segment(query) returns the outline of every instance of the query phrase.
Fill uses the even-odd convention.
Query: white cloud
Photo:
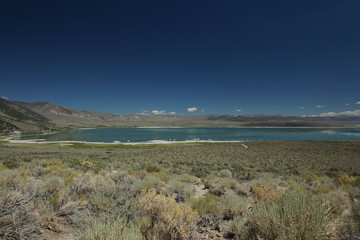
[[[316,108],[325,108],[327,106],[321,105],[317,105]]]
[[[165,110],[157,110],[155,109],[150,112],[154,115],[175,115],[178,113],[171,111],[173,112],[168,112]]]
[[[355,116],[360,117],[360,110],[355,110],[351,111],[337,112],[330,112],[322,113],[318,115],[306,115],[303,117],[326,117],[343,116]]]
[[[298,108],[302,110],[305,109],[305,106],[299,106]]]
[[[205,112],[205,109],[202,109],[199,111],[204,112]]]
[[[346,103],[345,106],[350,106],[350,103]]]
[[[194,112],[198,110],[196,107],[190,107],[192,108],[187,108],[187,111],[190,112]]]
[[[4,96],[0,97],[5,100],[9,100],[9,97]]]
[[[237,109],[234,111],[238,112],[242,112],[243,110],[241,109]]]
[[[164,110],[157,110],[155,109],[151,111],[152,114],[157,115],[165,115],[167,112]]]
[[[146,110],[143,111],[139,114],[144,115],[149,115],[148,111]]]
[[[356,104],[360,104],[360,101],[359,101],[357,102],[356,103]]]

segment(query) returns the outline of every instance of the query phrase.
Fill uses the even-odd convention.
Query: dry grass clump
[[[91,222],[91,228],[85,233],[84,240],[140,240],[145,239],[142,234],[138,227],[133,224],[128,224],[124,218],[118,217],[111,218],[107,217],[103,217],[96,219]]]
[[[244,226],[234,227],[234,229],[240,231],[236,233],[239,234],[241,239],[257,239],[280,240],[291,240],[295,239],[302,240],[311,240],[324,239],[326,222],[326,210],[320,201],[314,198],[311,194],[307,193],[291,191],[286,191],[277,201],[270,203],[262,202],[257,204],[252,211],[247,214],[247,220]]]
[[[268,202],[272,202],[276,200],[279,196],[280,195],[280,191],[277,189],[275,189],[265,185],[256,184],[256,185],[251,187],[250,192],[254,194],[257,200],[262,201]]]
[[[173,199],[160,194],[156,194],[153,190],[145,193],[140,200],[140,207],[149,218],[149,222],[143,224],[141,228],[143,233],[146,237],[146,239],[152,239],[155,237],[159,239],[188,239],[192,232],[198,219],[198,213],[184,203],[178,203]]]

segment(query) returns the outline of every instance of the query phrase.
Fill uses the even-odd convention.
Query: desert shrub
[[[8,167],[0,163],[0,171],[3,170],[10,169]]]
[[[136,219],[141,215],[141,210],[140,208],[138,199],[128,198],[124,198],[122,199],[117,201],[117,206],[114,210],[114,214],[121,216],[122,216],[123,219],[125,219],[127,223],[132,222]]]
[[[11,169],[8,169],[1,171],[0,178],[0,190],[3,189],[8,191],[12,190],[16,190],[21,189],[21,188],[25,181],[26,182],[24,178],[22,177],[20,172],[16,170]]]
[[[190,203],[192,207],[193,208],[202,216],[209,214],[213,215],[214,216],[220,216],[222,211],[219,201],[219,197],[216,196],[212,194],[206,194],[205,196],[197,198],[191,199],[190,198]]]
[[[91,223],[91,227],[85,232],[84,240],[139,240],[144,239],[139,229],[133,224],[128,224],[125,220],[120,217],[113,219],[107,217],[101,217],[103,218],[96,219]]]
[[[333,219],[338,217],[343,214],[346,209],[351,205],[351,201],[348,193],[344,191],[336,190],[335,191],[331,191],[325,194],[319,195],[318,197],[323,201],[323,205],[326,207],[328,214],[329,217],[333,218]]]
[[[104,163],[100,161],[95,162],[86,160],[82,160],[78,163],[80,163],[80,169],[84,171],[91,171],[95,173],[98,173],[106,167]]]
[[[359,198],[360,200],[360,188],[351,186],[349,186],[346,190],[346,191],[349,195],[350,199],[352,199],[354,201],[360,201]]]
[[[80,194],[78,200],[79,202],[88,203],[86,207],[93,213],[96,215],[102,214],[117,215],[122,216],[122,218],[129,222],[134,220],[139,214],[139,210],[137,200],[134,195],[130,192],[131,185],[129,185],[128,180],[133,181],[130,179],[124,179],[123,181],[119,181],[116,185],[112,180],[102,178],[102,176],[98,176],[97,182],[95,177],[93,178],[95,181],[90,184],[91,188],[95,190],[89,193],[84,196],[84,194]],[[105,183],[109,184],[106,186],[102,185]]]
[[[248,219],[247,226],[249,228],[241,232],[248,235],[243,237],[246,239],[251,239],[286,240],[293,239],[310,240],[322,239],[325,233],[325,218],[326,212],[321,202],[317,200],[310,194],[302,192],[288,191],[281,196],[276,202],[270,203],[262,202],[256,205],[252,212],[247,215]]]
[[[109,185],[103,188],[103,190],[94,192],[90,194],[88,194],[87,199],[89,199],[90,206],[94,212],[98,214],[101,213],[115,214],[120,216],[128,222],[132,221],[140,215],[140,211],[138,205],[138,200],[132,189],[132,185],[135,180],[130,177],[125,177],[116,183],[109,179]]]
[[[111,213],[111,212],[115,206],[116,202],[112,199],[111,199],[100,193],[97,192],[92,194],[88,197],[90,205],[90,208],[92,212],[98,214],[105,211],[109,213]]]
[[[39,222],[42,227],[56,232],[60,231],[60,226],[58,223],[58,219],[56,215],[56,213],[52,204],[46,201],[41,200],[37,200],[34,204],[34,209],[37,213]]]
[[[26,178],[22,178],[16,179],[16,190],[24,194],[27,193],[33,194],[35,195],[39,193],[42,185],[42,181],[40,180],[35,179],[32,177],[28,177]]]
[[[219,196],[223,194],[228,190],[233,190],[234,192],[244,194],[244,192],[239,182],[234,179],[230,178],[223,178],[211,175],[204,179],[204,183],[205,187],[209,189],[209,192],[215,195]]]
[[[173,199],[160,194],[156,194],[153,190],[144,194],[140,200],[140,207],[148,217],[148,222],[143,223],[141,228],[145,238],[150,239],[156,238],[161,239],[188,239],[198,219],[198,213],[192,209],[187,205],[183,203],[178,203]]]
[[[230,228],[230,232],[241,239],[247,240],[248,239],[253,239],[255,240],[256,236],[251,232],[252,230],[249,226],[249,224],[246,218],[244,217],[236,216],[231,223]]]
[[[59,164],[61,165],[55,164],[56,165],[51,165],[47,166],[42,169],[44,174],[52,176],[56,176],[64,178],[65,177],[70,174],[75,170],[66,166],[61,163]]]
[[[45,163],[47,164],[46,165],[47,167],[52,166],[58,166],[62,165],[62,162],[60,161],[49,161]]]
[[[112,171],[107,173],[107,177],[108,177],[114,181],[116,183],[121,182],[125,179],[129,178],[130,176],[130,174],[126,171]],[[136,176],[133,177],[136,178]]]
[[[179,180],[182,182],[197,184],[199,184],[202,182],[199,180],[200,179],[196,177],[188,174],[182,174],[179,176]]]
[[[4,160],[3,163],[3,165],[10,169],[14,169],[20,167],[20,162],[17,160],[11,159],[13,160],[9,159],[8,160]]]
[[[133,190],[136,192],[147,191],[147,190],[154,189],[158,192],[163,192],[163,189],[165,185],[165,182],[162,181],[157,177],[149,175],[147,175],[141,180],[135,182],[133,186]]]
[[[360,202],[353,202],[351,208],[351,217],[353,221],[356,225],[355,228],[356,226],[357,231],[359,234],[360,236]]]
[[[80,175],[73,178],[73,182],[69,185],[71,192],[70,190],[70,194],[74,195],[85,194],[89,194],[93,192],[94,190],[93,181],[94,183],[93,175],[89,173],[84,173],[86,174],[80,174]]]
[[[337,234],[338,239],[351,240],[355,240],[360,238],[360,202],[353,202],[351,205],[350,212],[346,215],[344,216],[342,220],[342,224],[339,224]]]
[[[168,186],[166,190],[166,194],[173,197],[177,202],[182,201],[184,201],[190,197],[194,194],[195,190],[194,186],[188,183],[182,182],[176,179],[173,179],[169,181]]]
[[[101,193],[108,197],[113,198],[117,195],[117,191],[115,182],[111,180],[111,179],[101,175],[97,174],[92,177],[92,181],[89,184],[90,186],[93,190],[93,192],[100,193]]]
[[[161,167],[157,164],[152,163],[152,164],[147,165],[145,168],[146,171],[150,173],[153,172],[159,172],[161,169]]]
[[[360,188],[360,177],[357,177],[357,179],[351,184],[355,187]]]
[[[87,205],[80,201],[70,201],[65,204],[57,211],[56,216],[61,218],[65,220],[70,224],[79,229],[83,230],[88,226],[93,214],[91,212],[87,207]]]
[[[324,187],[316,187],[313,192],[315,193],[313,194],[325,194],[330,192],[331,190],[331,189]]]
[[[58,209],[59,207],[59,203],[60,197],[59,193],[57,193],[53,194],[52,196],[50,196],[48,200],[51,205],[53,209]]]
[[[162,172],[151,172],[147,175],[152,176],[159,178],[162,181],[166,183],[169,181],[170,177],[170,176]]]
[[[34,166],[32,170],[32,176],[38,179],[42,177],[44,174],[44,170],[41,166],[37,165],[39,166]]]
[[[0,238],[11,239],[37,239],[41,234],[36,216],[32,210],[34,208],[30,202],[33,196],[28,194],[23,194],[19,192],[11,191],[5,192],[0,192]]]
[[[230,178],[232,177],[232,173],[231,171],[227,169],[222,169],[224,170],[220,170],[218,174],[220,178],[221,177],[223,178],[227,177],[225,178]]]
[[[149,240],[153,240],[168,239],[170,240],[170,236],[166,236],[166,230],[164,230],[163,223],[155,221],[152,218],[148,216],[143,216],[138,219],[137,220],[136,222],[144,239]]]
[[[191,170],[191,174],[192,174],[199,178],[203,178],[207,177],[210,173],[210,170],[203,166],[194,166]]]
[[[257,173],[253,170],[248,170],[250,171],[243,172],[239,174],[237,174],[239,179],[243,180],[250,181],[256,178],[257,177]]]
[[[313,174],[313,175],[310,176],[310,184],[312,187],[314,193],[317,194],[321,194],[328,193],[336,189],[337,188],[335,184],[334,185],[334,180],[326,176],[321,177]]]
[[[136,181],[136,179],[130,176],[126,178],[125,178],[120,181],[116,182],[116,189],[117,193],[121,193],[123,196],[123,194],[127,196],[128,197],[134,197],[134,193],[132,189],[133,187],[133,185]]]
[[[62,189],[64,185],[63,180],[62,178],[53,176],[51,176],[44,179],[43,180],[42,184],[39,189],[39,194],[44,197],[47,198],[48,198],[60,191],[60,189]]]
[[[242,216],[246,210],[247,206],[247,199],[246,197],[237,195],[236,193],[231,190],[227,190],[220,198],[219,202],[223,217],[227,219],[232,219],[237,216]]]
[[[268,186],[258,184],[256,185],[251,187],[250,192],[252,192],[260,202],[261,201],[271,202],[275,200],[279,197],[280,193],[280,191],[275,188],[275,189],[272,188]]]
[[[78,171],[74,171],[71,173],[66,177],[65,176],[64,183],[66,186],[70,185],[74,182],[74,178],[80,175],[80,172]]]
[[[288,179],[289,189],[296,191],[307,191],[311,189],[305,179],[302,178],[298,176],[292,176]]]
[[[312,174],[309,176],[309,180],[314,181],[320,181],[321,179],[321,177],[316,174]]]
[[[68,166],[76,170],[80,170],[84,172],[90,171],[95,173],[99,173],[99,171],[105,168],[104,163],[98,161],[96,163],[92,161],[81,159],[82,160],[76,159],[72,159],[68,161],[67,162]]]
[[[351,184],[357,180],[357,178],[356,177],[352,177],[347,174],[343,174],[336,180],[341,184]]]

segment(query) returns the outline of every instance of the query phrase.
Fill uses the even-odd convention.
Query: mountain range
[[[51,129],[55,127],[55,124],[51,122],[51,120],[40,114],[33,111],[14,102],[3,100],[5,99],[0,99],[0,132],[5,133],[10,133],[16,131],[29,132],[33,132],[46,131]]]
[[[7,134],[16,131],[20,131],[25,133],[50,131],[56,129],[91,127],[141,127],[164,126],[212,127],[258,127],[262,126],[275,127],[358,127],[360,123],[360,117],[339,116],[331,117],[307,117],[257,114],[253,115],[205,115],[189,116],[167,115],[144,115],[140,114],[120,115],[98,112],[80,110],[76,110],[46,102],[38,102],[30,103],[15,101],[9,101],[0,98],[0,133]]]

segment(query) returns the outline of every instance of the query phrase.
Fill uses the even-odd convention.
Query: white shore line
[[[177,129],[178,128],[186,128],[188,127],[176,126],[151,126],[147,127],[136,127],[134,128],[143,129],[154,129],[169,128],[173,128]]]
[[[122,142],[118,141],[108,142],[98,142],[76,141],[45,141],[45,139],[37,139],[21,140],[17,140],[13,138],[15,137],[10,137],[2,140],[12,143],[34,144],[50,144],[48,143],[61,144],[68,145],[74,143],[92,144],[115,145],[142,145],[161,144],[165,144],[186,143],[233,143],[246,142],[242,140],[223,141],[207,140],[194,139],[192,140],[177,141],[157,140],[153,140],[141,142]]]

